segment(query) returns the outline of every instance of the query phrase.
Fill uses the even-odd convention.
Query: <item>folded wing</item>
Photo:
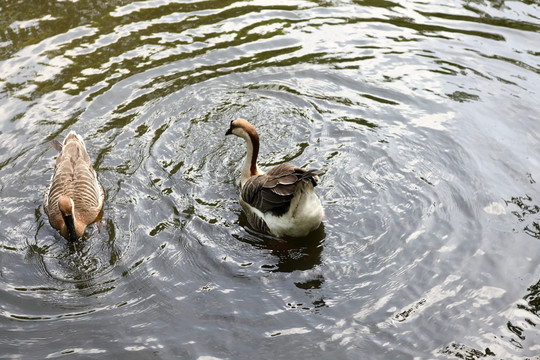
[[[297,188],[299,182],[306,182],[316,186],[318,181],[319,170],[306,170],[295,166],[291,164],[282,164],[273,168],[265,174],[251,177],[244,185],[241,191],[241,196],[244,201],[264,213],[270,212],[278,216],[285,214],[288,210]]]

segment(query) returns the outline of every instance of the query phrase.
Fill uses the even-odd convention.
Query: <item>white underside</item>
[[[312,231],[319,227],[323,216],[323,209],[320,200],[313,191],[313,187],[309,184],[299,184],[290,206],[288,212],[281,216],[276,216],[270,213],[263,213],[259,210],[251,206],[240,199],[242,205],[246,210],[251,212],[264,219],[272,235],[280,237],[285,236],[300,237],[308,235]]]

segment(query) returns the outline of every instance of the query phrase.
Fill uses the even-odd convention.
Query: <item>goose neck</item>
[[[247,146],[247,153],[245,161],[242,169],[241,176],[241,185],[243,186],[246,181],[251,177],[260,173],[260,171],[257,165],[257,161],[259,150],[259,139],[257,133],[253,134],[248,134],[245,138]]]

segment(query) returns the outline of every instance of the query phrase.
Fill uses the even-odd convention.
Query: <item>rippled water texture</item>
[[[0,1],[0,358],[41,359],[47,358],[138,359],[281,359],[538,358],[540,351],[540,162],[540,7],[537,1],[265,1],[22,1]],[[238,179],[246,148],[240,139],[223,136],[231,120],[241,116],[251,120],[262,138],[260,164],[262,169],[288,161],[323,171],[317,190],[326,212],[323,226],[305,239],[283,241],[251,230],[238,202]],[[64,138],[71,129],[82,135],[107,195],[103,217],[78,244],[69,244],[47,223],[42,197],[53,171],[56,153],[49,141]]]

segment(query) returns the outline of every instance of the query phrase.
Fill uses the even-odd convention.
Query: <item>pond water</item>
[[[540,7],[537,1],[472,0],[452,1],[209,1],[181,0],[123,1],[18,1],[0,2],[0,359],[82,358],[103,359],[282,359],[539,358],[540,350],[540,141]],[[303,239],[283,241],[250,229],[238,201],[239,174],[246,148],[241,140],[224,136],[231,120],[241,116],[253,122],[261,137],[260,168],[287,162],[322,170],[317,191],[326,212],[322,228]],[[71,129],[83,136],[106,195],[103,220],[89,227],[80,243],[70,245],[47,222],[42,199],[53,171],[56,154],[49,142],[63,139]]]

